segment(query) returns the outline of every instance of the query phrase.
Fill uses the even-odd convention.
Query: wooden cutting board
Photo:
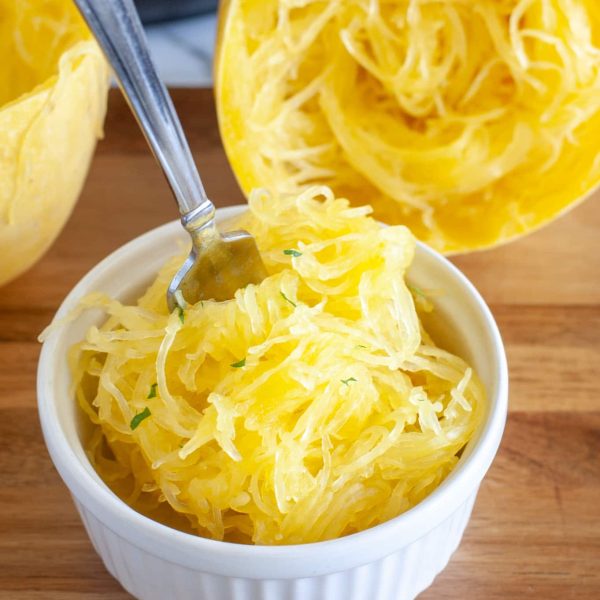
[[[600,206],[598,194],[554,224],[509,246],[454,259],[482,292],[498,320],[507,347],[511,377],[510,412],[502,447],[482,487],[463,542],[448,566],[421,599],[600,599],[600,294]],[[111,91],[105,140],[100,143],[87,183],[73,215],[57,243],[36,267],[0,291],[0,600],[120,599],[129,597],[106,571],[88,540],[66,490],[51,463],[43,442],[36,410],[35,373],[39,349],[36,337],[75,282],[106,254],[141,233],[178,216],[166,185],[120,95]],[[230,171],[219,138],[210,90],[175,90],[173,96],[211,196],[219,207],[244,200]]]

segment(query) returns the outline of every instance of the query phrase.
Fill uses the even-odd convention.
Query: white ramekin
[[[458,546],[470,515],[478,488],[498,449],[507,413],[508,375],[502,340],[491,313],[475,288],[448,260],[420,243],[409,278],[418,287],[442,291],[435,297],[437,325],[432,325],[447,344],[472,364],[486,387],[490,405],[484,423],[468,446],[454,471],[431,495],[407,513],[363,532],[331,541],[302,545],[273,547],[240,545],[210,540],[179,532],[138,514],[115,496],[94,471],[83,450],[81,437],[84,427],[70,390],[70,376],[66,359],[67,348],[83,337],[88,327],[102,318],[98,311],[90,311],[48,336],[41,353],[38,372],[38,404],[43,433],[51,458],[71,493],[93,545],[111,574],[135,597],[147,600],[410,600],[432,583]],[[181,251],[181,242],[186,236],[178,222],[172,222],[131,241],[101,262],[79,282],[61,305],[56,318],[65,317],[89,291],[102,291],[121,299],[133,300],[145,288],[167,257]],[[217,211],[221,220],[229,219],[244,208],[234,207]]]

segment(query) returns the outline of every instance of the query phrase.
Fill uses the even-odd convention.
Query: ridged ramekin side
[[[128,541],[124,536],[112,530],[75,499],[75,503],[93,545],[108,570],[128,592],[140,600],[269,600],[411,600],[430,585],[435,577],[446,565],[459,544],[469,519],[476,496],[477,490],[453,514],[412,543],[381,559],[353,569],[321,576],[292,579],[259,579],[227,577],[185,567],[152,554]]]

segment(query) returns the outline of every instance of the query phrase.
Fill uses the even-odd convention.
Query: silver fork
[[[259,283],[267,274],[253,236],[243,230],[220,234],[215,225],[215,207],[206,194],[169,94],[158,76],[149,53],[144,32],[132,0],[74,0],[77,6],[111,65],[124,95],[166,177],[180,210],[182,223],[192,239],[192,251],[167,288],[167,301],[170,312],[176,308],[180,290],[185,301],[192,304],[205,299],[225,300],[233,297],[236,290],[250,283]]]

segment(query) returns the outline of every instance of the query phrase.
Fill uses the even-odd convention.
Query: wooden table
[[[500,452],[484,482],[465,538],[448,567],[421,599],[600,599],[600,256],[600,205],[597,196],[545,229],[508,246],[456,259],[456,263],[480,289],[496,316],[507,346],[511,376],[510,414]],[[167,187],[122,99],[113,91],[110,98],[105,140],[100,144],[80,202],[58,242],[35,268],[0,291],[0,600],[117,599],[129,597],[106,571],[89,542],[65,488],[51,464],[42,439],[36,408],[35,373],[39,349],[36,337],[75,282],[107,253],[148,229],[177,217]],[[209,191],[220,206],[243,200],[222,151],[210,90],[177,90],[173,94]]]

